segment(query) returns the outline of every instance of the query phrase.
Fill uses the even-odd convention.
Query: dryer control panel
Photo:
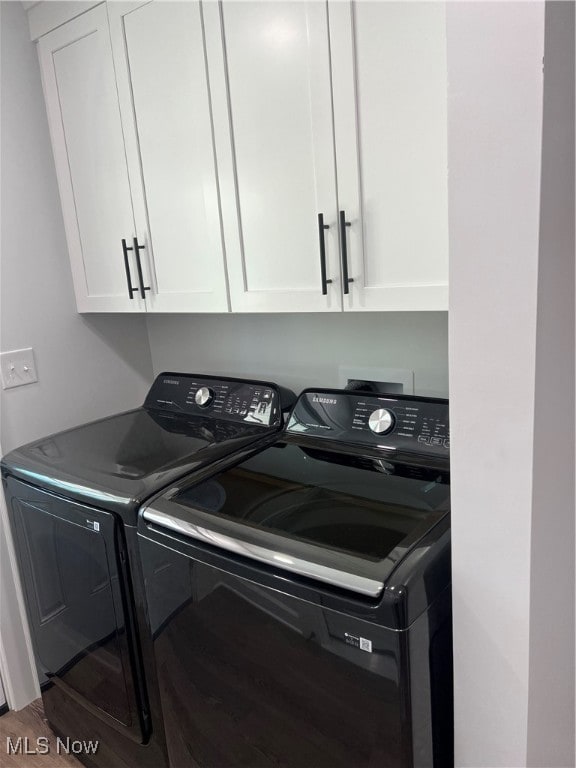
[[[171,373],[163,373],[156,378],[145,400],[144,407],[148,409],[186,416],[201,416],[265,426],[276,426],[282,423],[282,411],[292,404],[295,398],[290,402],[291,393],[271,383],[221,378],[202,375]]]
[[[448,401],[443,399],[354,392],[342,390],[307,390],[300,395],[292,413],[287,429],[288,433],[324,438],[344,443],[359,444],[383,449],[431,454],[445,457],[449,456],[450,440]]]

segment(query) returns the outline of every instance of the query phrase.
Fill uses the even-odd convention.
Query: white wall
[[[573,96],[569,91],[569,29],[566,18],[548,30],[546,100],[543,104],[544,3],[461,3],[448,6],[450,271],[450,365],[456,761],[458,767],[570,766],[574,764],[573,635],[574,576],[573,425],[574,337],[572,333],[574,270],[574,193],[569,194],[570,173],[573,169]]]
[[[442,396],[448,396],[448,321],[446,312],[414,313],[375,313],[296,314],[159,316],[148,317],[148,328],[152,358],[155,374],[165,370],[224,373],[268,378],[291,387],[297,392],[308,386],[338,387],[338,366],[380,367],[415,370],[415,393]]]
[[[1,440],[4,451],[42,435],[137,405],[142,401],[152,376],[145,320],[137,315],[80,316],[76,312],[66,245],[35,46],[30,42],[26,16],[19,2],[1,2],[2,44],[1,76],[2,106],[1,288],[0,343],[2,351],[32,346],[35,351],[39,383],[1,392]]]
[[[152,379],[152,372],[145,320],[136,316],[80,316],[76,312],[69,264],[35,46],[31,43],[24,9],[20,2],[1,2],[1,178],[0,347],[2,351],[33,346],[40,382],[0,393],[0,441],[3,452],[42,435],[140,404]],[[3,511],[0,517],[0,578],[2,582],[0,656],[11,705],[21,707],[37,693],[26,646],[17,576],[11,567],[12,546]]]

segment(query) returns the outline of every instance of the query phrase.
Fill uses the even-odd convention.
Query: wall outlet
[[[36,366],[32,347],[0,353],[0,370],[3,389],[11,388],[33,383],[38,381]]]
[[[372,382],[377,385],[379,391],[397,394],[414,394],[414,372],[406,369],[395,369],[375,367],[345,366],[339,366],[339,386],[344,389],[350,381],[367,381]]]

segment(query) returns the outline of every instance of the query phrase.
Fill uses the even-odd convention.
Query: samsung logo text
[[[333,405],[337,404],[337,400],[332,398],[313,396],[312,400],[314,401],[312,402],[324,404]]]

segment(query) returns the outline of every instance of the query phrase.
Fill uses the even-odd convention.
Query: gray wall
[[[35,46],[30,42],[26,16],[20,2],[1,2],[1,80],[2,102],[1,125],[1,220],[1,280],[0,349],[4,351],[32,346],[35,351],[39,383],[1,392],[1,442],[3,452],[45,434],[137,405],[142,401],[152,375],[145,319],[139,316],[80,316],[76,311],[62,217]]]
[[[575,337],[574,333],[575,179],[575,80],[574,3],[547,1],[545,27],[544,103],[537,314],[532,527],[531,536],[530,629],[530,657],[527,766],[574,766],[575,701],[574,678],[575,531],[574,436]]]
[[[165,370],[224,373],[269,378],[299,391],[308,386],[337,387],[339,366],[379,367],[414,370],[416,394],[448,396],[448,329],[447,312],[426,313],[365,313],[229,315],[149,316],[147,320],[152,358],[155,374]]]

